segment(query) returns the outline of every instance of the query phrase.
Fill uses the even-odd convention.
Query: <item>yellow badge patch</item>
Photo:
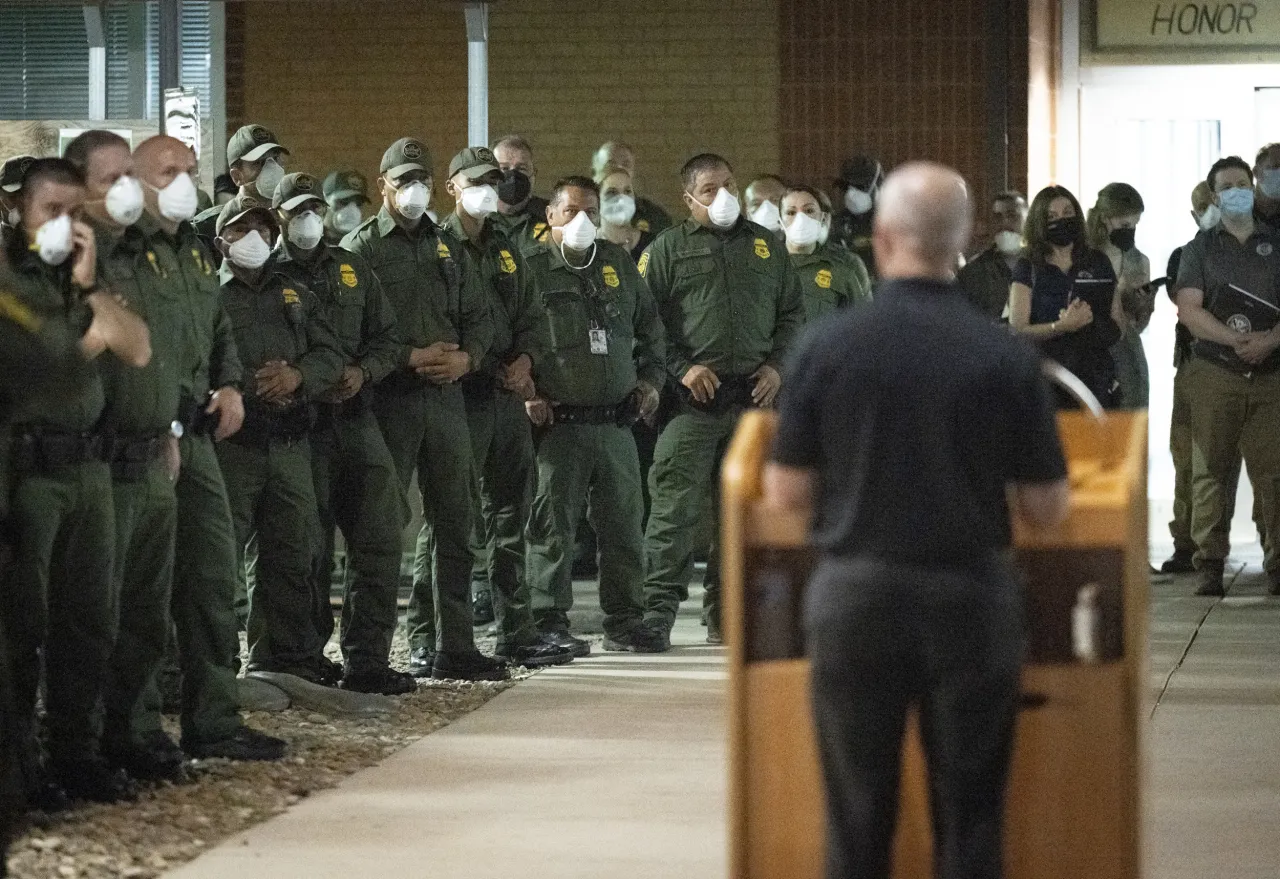
[[[548,230],[548,224],[541,222],[534,224],[531,235],[537,241],[542,242],[545,240]]]
[[[196,265],[200,267],[205,275],[210,275],[214,272],[209,260],[207,260],[202,252],[199,248],[192,248],[191,252]]]
[[[637,266],[639,273],[643,276],[647,276],[647,268],[649,263],[650,255],[649,251],[647,250],[641,255]]]
[[[39,331],[41,323],[38,317],[14,295],[0,290],[0,316],[6,319],[32,334]]]
[[[156,275],[164,276],[164,274],[158,262],[155,252],[148,249],[146,256],[149,264]],[[197,253],[193,250],[193,254]],[[196,264],[199,264],[198,259]]]
[[[602,275],[605,284],[612,288],[616,288],[620,286],[619,278],[615,269],[611,266],[606,265],[602,270]]]
[[[501,271],[506,274],[515,274],[517,270],[516,264],[510,251],[502,248],[499,253],[499,262]]]
[[[340,264],[340,275],[341,281],[346,287],[353,288],[358,285],[358,279],[353,267],[349,264]]]
[[[768,244],[763,238],[756,238],[754,244],[755,254],[762,259],[769,259],[771,255]]]
[[[439,242],[437,249],[437,257],[442,260],[451,259],[451,253],[448,247],[444,242]]]
[[[296,290],[289,288],[284,288],[282,292],[284,301],[287,305],[300,303],[300,297]]]
[[[818,287],[824,289],[830,289],[832,282],[832,273],[826,269],[822,269],[815,275],[815,282]]]
[[[649,221],[642,219],[638,219],[635,223],[636,228],[643,232],[649,232],[651,227]]]

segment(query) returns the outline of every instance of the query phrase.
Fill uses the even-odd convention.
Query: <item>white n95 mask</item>
[[[105,208],[109,216],[117,223],[123,226],[130,226],[140,218],[144,208],[144,197],[142,187],[136,178],[128,175],[121,175],[108,190],[105,197]]]
[[[189,175],[184,172],[176,176],[167,186],[157,191],[159,212],[165,219],[179,223],[190,219],[195,215],[198,205],[198,194],[194,183]]]
[[[751,214],[751,220],[771,231],[777,232],[782,230],[782,219],[779,209],[772,201],[766,200]]]
[[[42,261],[51,266],[58,266],[65,262],[74,249],[72,233],[72,221],[69,215],[64,214],[42,224],[36,232],[36,239],[32,249],[37,251]]]
[[[308,210],[290,219],[287,232],[289,241],[302,250],[309,250],[315,247],[320,241],[323,235],[323,219],[313,211]]]
[[[360,224],[362,217],[360,206],[354,202],[345,205],[333,213],[332,224],[335,230],[344,234],[352,231]]]
[[[568,249],[581,252],[589,248],[595,240],[597,235],[597,228],[585,212],[581,211],[562,227],[562,244]]]
[[[254,271],[264,265],[271,253],[271,247],[255,228],[250,231],[243,237],[230,245],[228,257],[238,267]]]
[[[726,187],[721,187],[712,202],[708,207],[709,218],[713,224],[722,229],[732,227],[741,215],[741,207],[737,197],[728,191]]]
[[[499,197],[495,187],[488,184],[472,186],[461,191],[460,199],[464,210],[475,219],[482,219],[495,212],[498,208]]]
[[[623,194],[619,194],[603,199],[601,205],[601,214],[603,219],[612,224],[620,226],[629,224],[634,217],[636,210],[636,202],[634,196]]]
[[[266,160],[256,179],[255,184],[258,191],[264,198],[272,199],[278,185],[285,176],[285,171],[274,157]]]
[[[823,224],[806,213],[797,213],[785,230],[787,244],[798,247],[805,247],[819,243],[823,228]]]
[[[395,200],[397,209],[401,215],[411,220],[420,218],[425,212],[430,200],[430,191],[422,181],[414,181],[396,190]]]

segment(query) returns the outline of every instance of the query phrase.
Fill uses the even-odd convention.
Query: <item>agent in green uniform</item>
[[[535,365],[534,378],[539,396],[527,405],[530,419],[541,430],[537,446],[538,484],[528,530],[528,565],[538,626],[562,645],[586,656],[590,645],[569,635],[573,538],[590,498],[587,514],[598,537],[600,564],[599,584],[607,650],[653,652],[662,646],[643,625],[643,508],[636,446],[629,427],[639,417],[650,417],[657,409],[665,353],[663,328],[650,295],[629,254],[619,246],[598,239],[599,189],[589,178],[569,177],[556,184],[547,216],[552,232],[548,245],[526,249],[526,262],[543,305],[551,354]]]
[[[272,203],[284,232],[276,253],[276,267],[315,294],[341,348],[344,366],[340,381],[317,396],[317,425],[310,438],[313,479],[318,506],[320,541],[312,578],[313,615],[321,644],[327,643],[334,630],[329,591],[334,564],[334,526],[341,528],[349,552],[340,635],[345,663],[342,688],[395,695],[416,691],[414,678],[390,668],[388,662],[396,621],[402,533],[408,513],[394,464],[372,413],[373,386],[399,366],[403,348],[394,328],[394,314],[367,263],[356,254],[322,242],[325,207],[318,179],[305,174],[288,174],[278,187]]]
[[[424,216],[430,198],[431,158],[427,147],[415,138],[401,138],[382,157],[379,182],[384,203],[380,211],[343,240],[343,247],[363,257],[373,270],[393,308],[403,342],[396,370],[375,387],[374,409],[406,495],[416,468],[423,501],[426,538],[434,541],[431,580],[416,577],[407,620],[413,675],[442,678],[500,679],[506,676],[506,664],[481,654],[475,649],[470,594],[473,463],[465,406],[459,380],[480,365],[493,340],[493,319],[470,257],[460,241]]]
[[[835,182],[835,190],[839,195],[843,204],[833,219],[831,238],[837,243],[842,245],[860,257],[874,279],[875,275],[874,257],[871,241],[876,198],[884,177],[883,167],[877,159],[869,156],[856,156],[842,163],[839,177]]]
[[[12,412],[10,458],[12,512],[16,523],[14,565],[0,612],[9,641],[9,663],[14,677],[16,714],[27,726],[28,754],[35,754],[35,705],[43,658],[45,681],[45,717],[50,775],[71,797],[110,802],[132,796],[128,780],[100,757],[101,713],[99,708],[115,635],[116,610],[111,578],[115,541],[110,469],[104,459],[106,439],[99,425],[104,403],[102,380],[96,376],[73,398],[54,402],[37,395],[25,396]],[[78,218],[85,198],[84,178],[78,168],[62,158],[32,161],[24,173],[19,222],[5,248],[20,301],[40,322],[61,323],[80,335],[87,353],[120,359],[126,366],[141,367],[149,361],[150,349],[145,325],[97,286],[94,232]],[[96,312],[108,312],[127,325],[128,331],[118,340],[107,339],[90,324]],[[27,778],[38,785],[34,771]]]
[[[334,684],[312,616],[311,574],[319,529],[308,438],[316,416],[314,403],[343,378],[343,355],[315,295],[277,267],[269,244],[279,232],[268,202],[242,194],[224,206],[217,225],[218,243],[225,260],[221,273],[223,299],[247,379],[244,427],[216,449],[224,475],[239,550],[257,536],[259,556],[249,609],[249,671],[289,672],[319,683]]]
[[[659,437],[650,478],[652,505],[647,530],[646,623],[667,647],[679,604],[687,597],[692,567],[692,536],[705,494],[718,484],[718,469],[738,416],[746,406],[772,407],[781,385],[780,367],[805,317],[799,282],[783,249],[763,227],[742,218],[732,169],[723,157],[703,153],[688,161],[681,171],[690,218],[660,235],[641,259],[639,270],[648,282],[667,333],[666,366],[679,391],[678,412]],[[707,586],[708,639],[719,642],[718,554],[713,543]]]
[[[239,387],[243,376],[230,321],[223,308],[214,260],[189,221],[195,210],[195,156],[184,143],[166,135],[146,139],[134,152],[134,166],[143,185],[147,209],[137,224],[149,243],[147,264],[158,277],[162,295],[176,301],[185,311],[191,349],[179,376],[180,474],[176,484],[177,516],[174,575],[169,603],[181,676],[181,746],[191,757],[273,761],[284,755],[284,742],[247,727],[239,714],[236,676],[239,642],[233,604],[236,582],[237,549],[224,480],[213,446],[239,430],[245,414]],[[143,733],[161,730],[161,698],[154,678],[143,700],[144,716],[134,722]]]
[[[355,170],[345,169],[332,172],[323,180],[322,194],[328,210],[324,215],[324,239],[326,244],[339,245],[343,237],[356,229],[363,220],[363,207],[369,203],[368,183],[364,175]]]
[[[636,163],[634,149],[628,144],[617,141],[610,141],[601,145],[593,155],[592,164],[593,177],[599,184],[607,168],[621,168],[634,180],[636,175],[635,167]],[[649,199],[638,195],[635,200],[635,211],[631,222],[641,232],[654,237],[672,225],[672,218],[661,206]]]
[[[21,213],[19,206],[23,175],[26,167],[35,160],[33,156],[21,155],[8,158],[0,167],[0,246],[3,246],[18,223]]]
[[[238,194],[251,196],[269,203],[277,186],[286,173],[289,151],[278,143],[275,134],[264,126],[252,124],[241,127],[233,134],[227,145],[226,155],[231,179],[239,189]],[[219,265],[222,258],[215,243],[217,221],[225,205],[216,204],[198,213],[193,222],[198,234],[213,253]]]
[[[781,200],[783,226],[788,257],[801,285],[806,323],[836,309],[870,302],[872,297],[871,285],[867,270],[860,257],[841,246],[830,244],[827,239],[831,218],[830,203],[820,191],[809,187],[793,187],[786,191]]]
[[[478,369],[461,380],[477,473],[476,534],[484,539],[482,556],[489,562],[485,578],[491,585],[498,632],[497,655],[519,665],[534,667],[571,662],[572,652],[540,640],[532,619],[528,581],[525,574],[525,528],[530,507],[534,466],[531,431],[523,402],[535,393],[531,370],[547,355],[542,307],[534,293],[527,268],[515,244],[496,226],[497,188],[503,177],[493,153],[485,147],[464,149],[451,160],[447,188],[457,205],[442,227],[462,242],[478,271],[483,292],[488,297],[494,330],[493,342]]]
[[[78,338],[63,321],[43,321],[18,298],[13,276],[0,259],[0,449],[0,548],[0,592],[7,594],[6,576],[9,559],[11,534],[16,525],[9,516],[8,466],[9,416],[20,401],[37,395],[49,403],[62,404],[73,399],[97,376],[81,351]],[[7,843],[20,822],[25,802],[22,773],[24,758],[23,738],[25,726],[15,714],[12,684],[8,663],[9,649],[2,622],[0,620],[0,876],[4,875]]]
[[[129,143],[113,132],[93,129],[72,140],[63,154],[84,172],[88,187],[84,211],[95,232],[99,282],[124,300],[148,324],[154,353],[146,368],[135,368],[110,357],[99,359],[107,404],[101,421],[108,446],[106,456],[111,465],[115,523],[114,587],[119,609],[118,631],[104,698],[103,752],[109,761],[139,780],[182,780],[184,754],[166,733],[144,720],[143,694],[163,664],[170,628],[170,593],[177,514],[175,487],[179,466],[180,375],[201,357],[190,343],[189,312],[182,300],[163,289],[157,258],[137,223],[144,211],[144,190],[135,175]]]
[[[522,247],[529,241],[545,242],[549,233],[546,218],[547,201],[533,194],[536,172],[532,147],[524,137],[512,134],[502,138],[493,144],[492,151],[499,162],[504,178],[497,188],[500,201],[496,218],[501,221],[507,234]]]

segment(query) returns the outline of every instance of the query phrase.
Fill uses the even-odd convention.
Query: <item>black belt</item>
[[[752,396],[754,389],[754,380],[749,376],[742,375],[736,376],[732,375],[720,377],[720,386],[716,389],[714,397],[705,403],[699,402],[694,398],[691,391],[682,383],[676,384],[682,402],[689,407],[699,411],[714,414],[723,414],[737,408],[752,408],[756,406]]]
[[[332,403],[324,402],[318,403],[316,407],[317,419],[316,423],[317,427],[326,427],[334,422],[358,418],[372,411],[371,400],[363,387],[356,395],[344,401]]]
[[[71,431],[35,425],[14,425],[13,430],[13,466],[16,472],[24,474],[38,474],[61,468],[104,459],[104,454],[108,449],[103,435],[97,431]]]
[[[105,445],[109,452],[105,456],[111,465],[113,478],[122,481],[136,481],[143,478],[152,463],[162,456],[171,433],[166,432],[152,435],[133,435],[113,434]]]
[[[316,410],[310,405],[300,405],[280,413],[265,414],[258,406],[247,409],[245,421],[241,429],[228,439],[241,445],[264,448],[273,442],[296,443],[306,438],[315,425]]]
[[[560,424],[629,426],[637,419],[633,416],[633,397],[629,397],[621,403],[604,406],[581,406],[558,404],[552,406],[555,424]]]

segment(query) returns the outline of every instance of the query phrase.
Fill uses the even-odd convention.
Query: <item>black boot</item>
[[[1216,597],[1221,597],[1225,595],[1224,582],[1224,562],[1220,560],[1207,560],[1201,563],[1199,583],[1195,593],[1197,596]]]

